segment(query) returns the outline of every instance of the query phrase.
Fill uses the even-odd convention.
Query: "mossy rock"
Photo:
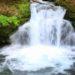
[[[1,22],[1,21],[4,22],[5,22],[3,26],[1,23],[0,26],[0,46],[4,45],[8,43],[10,43],[9,40],[9,36],[12,35],[12,32],[13,34],[18,27],[19,26],[23,24],[24,23],[29,20],[30,16],[30,1],[28,0],[0,0],[0,16],[3,15],[2,19],[1,18],[0,24]],[[12,24],[8,23],[8,24],[9,25],[5,25],[5,23],[7,24],[6,20],[7,21],[5,17],[4,21],[3,21],[2,21],[3,17],[5,16],[6,17],[8,18],[11,17],[16,17],[19,19],[17,20],[16,19],[12,21],[17,21],[19,20],[20,21],[19,25],[15,26],[16,24],[14,26],[13,22]],[[11,23],[11,20],[10,21]],[[16,23],[17,22],[15,22],[15,23]]]
[[[55,4],[56,3],[58,5],[60,5],[66,8],[67,10],[67,17],[71,19],[75,20],[75,0],[56,0]]]

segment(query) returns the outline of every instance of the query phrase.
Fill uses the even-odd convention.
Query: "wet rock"
[[[66,45],[75,46],[75,33],[72,33],[70,34],[65,38],[64,43]]]

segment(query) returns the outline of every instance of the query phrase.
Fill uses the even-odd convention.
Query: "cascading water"
[[[2,48],[1,54],[6,55],[6,57],[4,63],[2,63],[1,70],[7,67],[12,71],[18,70],[23,71],[35,71],[35,72],[41,69],[43,69],[49,67],[53,68],[52,72],[55,73],[63,72],[65,69],[69,69],[75,61],[75,60],[73,60],[75,52],[75,35],[74,30],[70,22],[66,20],[63,19],[66,11],[65,9],[59,6],[55,6],[54,4],[50,3],[36,3],[36,2],[31,4],[31,16],[30,21],[26,23],[22,26],[20,26],[17,32],[16,32],[11,36],[10,37],[12,44],[10,46]],[[49,75],[48,74],[44,74],[47,75]],[[50,75],[51,75],[51,73],[49,74]],[[33,74],[36,75],[38,74]],[[30,75],[29,73],[28,75]]]

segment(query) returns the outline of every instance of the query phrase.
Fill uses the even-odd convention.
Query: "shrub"
[[[3,27],[10,25],[10,24],[14,26],[18,26],[20,24],[20,20],[15,16],[8,17],[3,15],[0,15],[0,22],[1,26],[5,26]]]

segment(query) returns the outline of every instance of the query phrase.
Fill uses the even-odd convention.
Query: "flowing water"
[[[75,58],[75,33],[73,28],[70,22],[64,19],[64,14],[65,16],[66,11],[65,9],[59,6],[55,6],[54,4],[50,3],[39,3],[33,2],[31,5],[31,17],[29,21],[23,25],[19,27],[19,28],[11,37],[10,35],[11,45],[4,47],[1,49],[1,53],[0,54],[3,55],[3,59],[5,55],[5,60],[1,63],[0,68],[0,72],[5,71],[5,75],[8,74],[6,75],[70,75],[69,71],[68,73],[67,71],[71,69],[75,70],[75,64],[74,66]],[[7,69],[9,69],[9,72],[7,73]],[[4,75],[2,72],[1,75]]]

